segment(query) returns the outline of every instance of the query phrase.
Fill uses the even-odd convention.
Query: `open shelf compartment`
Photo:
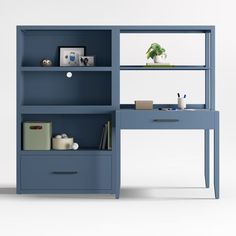
[[[111,72],[72,72],[72,78],[67,78],[66,72],[24,72],[24,77],[22,81],[23,84],[22,105],[27,106],[51,106],[55,105],[88,106],[92,105],[97,106],[111,105]]]
[[[79,153],[80,151],[87,152],[91,154],[91,152],[95,153],[99,151],[99,145],[101,140],[102,132],[104,126],[107,121],[112,121],[112,113],[108,114],[72,114],[25,114],[21,116],[21,122],[23,127],[23,123],[28,121],[30,122],[34,121],[39,122],[52,122],[52,137],[59,134],[66,133],[70,137],[74,137],[74,142],[78,143],[80,147],[77,151],[54,151],[56,150],[48,151],[29,151],[29,153],[36,153],[41,154],[50,152],[56,154],[60,152],[69,154],[74,153]],[[23,150],[23,142],[21,145],[23,154],[27,152]],[[106,149],[101,151],[107,151],[107,147]],[[114,124],[114,122],[111,123]]]
[[[111,30],[51,30],[23,30],[22,32],[21,30],[22,42],[24,50],[22,53],[22,61],[21,66],[40,66],[40,61],[44,58],[50,58],[52,61],[54,66],[59,66],[59,46],[68,46],[72,47],[85,46],[86,48],[86,56],[96,56],[96,66],[111,66]]]

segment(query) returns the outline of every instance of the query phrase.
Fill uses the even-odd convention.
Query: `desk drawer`
[[[111,189],[111,156],[93,157],[90,156],[86,157],[62,157],[52,156],[48,157],[40,156],[31,157],[23,156],[21,159],[21,187],[23,190],[32,189],[40,189],[44,190],[51,189],[58,189],[56,190],[65,189],[79,189],[83,190],[96,189]]]
[[[119,112],[120,118],[120,123],[121,129],[210,129],[214,128],[214,112],[208,111],[161,111],[152,110],[152,111],[121,110],[120,110]]]

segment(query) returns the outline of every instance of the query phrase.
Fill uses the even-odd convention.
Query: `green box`
[[[24,122],[23,125],[23,150],[50,150],[51,148],[52,127],[52,123],[50,122]]]

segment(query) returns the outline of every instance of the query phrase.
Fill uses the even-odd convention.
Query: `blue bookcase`
[[[214,178],[215,196],[219,199],[219,114],[215,109],[215,30],[213,26],[17,26],[17,193],[93,193],[114,194],[118,199],[120,192],[120,130],[125,129],[203,129],[205,133],[205,177],[206,187],[209,187],[209,158],[210,130],[214,129]],[[120,104],[120,70],[200,70],[205,71],[205,104],[194,104],[189,107],[197,110],[191,112],[187,111],[164,112],[157,110],[165,104],[155,104],[153,111],[138,111],[134,109],[134,105],[126,104]],[[189,66],[181,65],[170,67],[146,67],[142,65],[120,65],[120,35],[126,33],[201,33],[205,35],[205,65],[195,65]],[[79,141],[80,147],[77,151],[57,151],[53,150],[45,151],[23,151],[23,137],[22,124],[26,121],[52,121],[52,135],[66,132]],[[86,46],[86,55],[96,55],[96,65],[92,67],[59,67],[59,46]],[[98,150],[103,124],[109,120],[112,122],[112,150]],[[53,67],[40,67],[41,58],[50,58],[53,62]],[[73,76],[70,80],[66,76],[66,72],[72,72]],[[176,107],[176,104],[169,104],[170,107]]]

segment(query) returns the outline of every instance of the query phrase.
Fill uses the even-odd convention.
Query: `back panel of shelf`
[[[21,66],[40,66],[40,61],[44,58],[50,58],[53,62],[53,66],[59,66],[59,46],[69,46],[73,47],[84,46],[86,47],[86,55],[96,56],[96,66],[111,66],[111,30],[50,30],[28,30],[22,31],[23,47],[23,52]]]
[[[98,150],[102,134],[103,127],[107,121],[112,121],[112,114],[53,114],[26,114],[21,116],[21,127],[23,124],[23,122],[30,121],[30,122],[34,121],[39,122],[52,122],[52,135],[54,136],[59,134],[66,133],[69,137],[73,137],[75,142],[79,143],[81,150]],[[21,143],[22,148],[23,143]]]
[[[72,72],[72,78],[66,78],[66,72],[22,72],[23,74],[21,84],[22,82],[22,105],[29,105],[33,106],[44,105],[80,105],[84,106],[93,105],[111,105],[111,72]]]

